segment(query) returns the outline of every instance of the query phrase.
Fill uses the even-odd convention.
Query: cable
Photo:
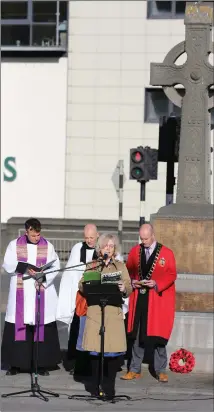
[[[131,400],[127,402],[128,401],[122,401],[128,403],[132,402],[136,402],[144,400],[162,401],[169,402],[188,402],[196,400],[197,401],[214,400],[214,396],[208,397],[210,396],[205,397],[189,398],[189,397],[186,399],[182,398],[176,399],[166,399],[158,397],[159,398],[147,396],[143,396],[145,397],[134,398],[136,397],[131,398]],[[60,393],[58,394],[61,396],[65,396],[67,397],[71,395],[72,394]],[[90,400],[90,393],[89,396],[89,402]],[[40,389],[46,389],[44,388],[40,387],[42,388]],[[92,400],[91,400],[92,403],[94,401]]]

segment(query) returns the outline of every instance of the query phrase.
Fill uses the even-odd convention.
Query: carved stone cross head
[[[187,2],[185,17],[185,23],[186,29],[185,42],[180,43],[171,49],[161,64],[151,63],[150,78],[150,83],[154,86],[162,86],[166,94],[175,105],[182,107],[181,116],[181,127],[177,195],[176,203],[187,203],[210,204],[210,188],[211,184],[210,173],[210,115],[208,110],[213,107],[213,99],[209,97],[209,89],[214,83],[214,68],[208,61],[209,55],[214,49],[211,39],[211,35],[213,20],[213,7],[211,2],[207,5]],[[174,63],[185,51],[187,55],[187,59],[185,63],[179,66]],[[179,95],[174,87],[177,84],[182,84],[185,89],[185,94],[183,98]]]

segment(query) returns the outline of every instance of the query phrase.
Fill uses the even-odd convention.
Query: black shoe
[[[14,367],[10,367],[12,368],[8,369],[7,373],[6,371],[6,376],[12,376],[16,375],[20,373],[19,369]]]
[[[50,374],[48,371],[48,370],[41,368],[39,369],[38,370],[38,374],[42,376],[49,376]]]
[[[74,375],[75,368],[71,368],[69,372],[69,375]]]
[[[115,390],[113,389],[107,389],[106,387],[105,397],[104,395],[105,400],[110,401],[112,401],[114,399],[115,395]]]
[[[115,396],[115,394],[105,394],[104,400],[109,401],[113,401],[113,400]]]

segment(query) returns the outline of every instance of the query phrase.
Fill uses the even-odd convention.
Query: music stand
[[[38,282],[37,299],[38,304],[37,307],[36,319],[37,333],[36,345],[35,368],[35,372],[33,372],[32,371],[31,378],[31,389],[15,392],[10,393],[1,395],[2,398],[5,398],[16,395],[31,393],[30,397],[36,397],[47,402],[50,401],[48,400],[50,399],[42,394],[46,394],[55,397],[59,397],[59,394],[51,391],[46,390],[42,390],[38,382],[38,361],[39,345],[38,347],[39,341],[39,337],[40,315],[40,304],[41,288],[44,277],[44,273],[39,272],[38,275],[34,276],[28,275],[28,277],[24,278],[23,279],[23,280],[28,279],[31,277],[36,281]],[[33,355],[34,351],[33,349],[32,351],[32,366],[33,364]],[[33,379],[33,373],[34,373],[35,377],[35,382]],[[33,344],[33,348],[34,350],[34,342]]]
[[[101,282],[94,281],[88,282],[83,283],[83,293],[86,298],[88,306],[99,305],[101,309],[101,324],[99,333],[101,337],[100,351],[99,386],[99,391],[98,395],[72,395],[68,397],[68,399],[85,400],[97,400],[108,401],[109,399],[107,398],[103,389],[104,369],[104,354],[105,332],[105,309],[106,305],[118,306],[119,308],[122,304],[122,297],[117,285],[113,284],[101,284]],[[124,395],[117,395],[112,398],[112,402],[114,403],[117,401],[125,399],[127,400],[131,400],[130,396]]]

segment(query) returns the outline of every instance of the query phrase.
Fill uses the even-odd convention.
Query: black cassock
[[[34,370],[37,344],[34,340],[34,336],[35,326],[26,325],[26,341],[15,341],[15,324],[7,322],[5,322],[1,350],[1,361],[3,370],[12,367],[20,368],[23,371],[30,371]],[[61,361],[61,354],[56,321],[48,324],[44,325],[44,342],[38,342],[38,367],[51,370],[56,368]]]
[[[79,351],[76,348],[77,341],[79,333],[80,317],[75,313],[71,324],[68,343],[67,357],[64,363],[66,370],[74,369],[74,375],[86,376],[91,375],[91,368],[90,357],[89,352]],[[89,247],[84,241],[80,251],[80,262],[86,263],[86,249],[94,249]],[[97,260],[97,255],[95,249],[92,258],[92,260]]]

